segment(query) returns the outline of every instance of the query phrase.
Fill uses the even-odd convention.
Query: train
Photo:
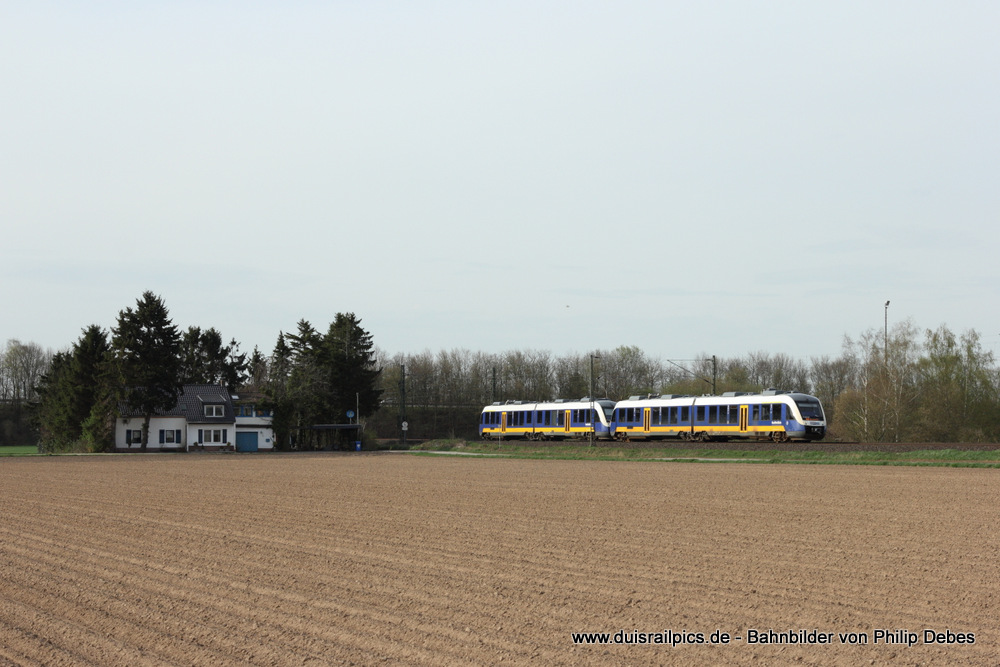
[[[483,439],[557,440],[575,438],[625,441],[668,439],[707,442],[737,440],[769,440],[778,442],[822,440],[827,432],[825,414],[818,398],[804,393],[769,389],[759,393],[728,392],[718,396],[658,395],[635,396],[616,402],[606,398],[558,399],[548,402],[507,401],[485,406],[480,415],[479,432]]]

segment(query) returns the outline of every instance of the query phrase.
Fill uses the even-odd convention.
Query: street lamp
[[[589,390],[590,404],[590,411],[591,427],[589,436],[590,438],[590,446],[594,447],[594,431],[596,427],[594,411],[594,359],[599,357],[594,354],[590,354],[590,386]]]

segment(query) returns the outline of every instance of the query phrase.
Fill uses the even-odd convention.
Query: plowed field
[[[0,461],[0,664],[93,665],[509,664],[998,664],[1000,585],[1000,471],[976,469],[548,461],[418,457],[402,454],[274,455],[141,455],[11,459]],[[574,645],[571,632],[621,632],[618,638],[648,644]],[[730,644],[657,644],[674,633],[709,642],[716,630],[730,634]],[[951,637],[974,635],[974,643],[925,643],[927,628]],[[753,633],[772,630],[787,643],[749,643]],[[829,644],[811,644],[798,630],[832,633]],[[839,633],[854,633],[868,645],[842,643]],[[874,642],[879,630],[892,632],[897,643]]]

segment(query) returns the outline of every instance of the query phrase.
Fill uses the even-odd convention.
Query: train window
[[[668,424],[677,424],[678,422],[677,418],[678,416],[678,408],[668,408]]]
[[[738,424],[739,420],[740,406],[730,406],[729,415],[729,424]]]
[[[705,421],[706,412],[706,408],[703,406],[698,406],[696,413],[696,421],[700,423]]]
[[[814,400],[796,400],[795,402],[804,420],[819,420],[823,419],[823,414],[819,402]]]
[[[688,423],[690,420],[690,406],[685,406],[680,409],[680,419],[682,423]]]
[[[709,411],[709,423],[719,423],[719,406],[710,406]]]

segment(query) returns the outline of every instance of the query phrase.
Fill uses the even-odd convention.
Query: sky
[[[176,326],[211,328],[265,354],[303,318],[323,331],[339,312],[354,312],[383,352],[546,350],[563,355],[635,345],[655,358],[736,357],[759,351],[807,359],[840,354],[844,337],[909,321],[921,329],[977,330],[986,348],[1000,353],[1000,39],[1000,4],[990,1],[708,2],[553,0],[194,2],[4,0],[0,13],[0,337],[65,350],[90,323],[109,329],[148,289],[163,299]]]

